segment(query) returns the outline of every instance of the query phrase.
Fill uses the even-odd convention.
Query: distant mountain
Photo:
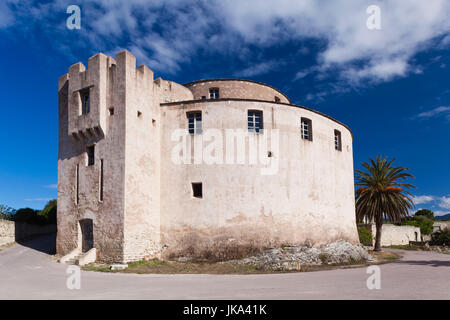
[[[449,213],[445,215],[437,216],[436,215],[435,220],[441,220],[450,219],[450,213]]]

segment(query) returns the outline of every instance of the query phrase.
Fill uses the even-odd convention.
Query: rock
[[[115,264],[113,265],[112,265],[108,268],[111,270],[123,270],[128,268],[128,264]]]
[[[275,270],[301,270],[302,265],[338,264],[354,261],[374,261],[373,257],[368,254],[367,249],[359,245],[354,245],[345,241],[336,241],[320,248],[313,248],[311,242],[306,242],[305,246],[291,247],[284,247],[283,250],[277,249],[269,249],[258,255],[238,260],[231,261],[234,263],[241,264],[249,264],[263,266]]]

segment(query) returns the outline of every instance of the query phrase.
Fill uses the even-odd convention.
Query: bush
[[[409,217],[406,219],[402,220],[402,221],[401,225],[407,225],[412,226],[419,227],[422,235],[428,235],[432,234],[434,221],[429,219],[424,216],[417,216]]]
[[[23,209],[18,209],[16,213],[13,217],[13,220],[17,222],[22,222],[32,224],[36,224],[41,225],[45,224],[45,218],[41,216],[38,215],[39,211],[29,208],[21,208]]]
[[[358,226],[358,232],[361,245],[362,244],[366,246],[372,246],[373,244],[373,237],[371,233],[367,228],[362,226]]]
[[[43,217],[47,224],[56,224],[57,222],[56,213],[57,215],[57,200],[50,200],[46,205],[43,210],[38,213],[39,216]]]
[[[12,208],[8,206],[4,205],[0,205],[0,219],[8,220],[12,220],[12,216],[14,215],[16,211]]]
[[[418,210],[415,214],[416,217],[421,216],[425,217],[431,220],[434,220],[434,212],[430,210],[426,209],[420,209],[422,210]]]
[[[433,245],[437,245],[446,246],[450,245],[450,228],[445,228],[447,229],[436,231],[436,232],[432,234],[430,244]]]
[[[41,225],[56,224],[57,222],[56,216],[57,212],[57,200],[50,200],[46,205],[43,210],[40,211],[29,208],[24,208],[17,210],[15,214],[12,216],[12,220],[18,222],[22,222],[32,224]]]

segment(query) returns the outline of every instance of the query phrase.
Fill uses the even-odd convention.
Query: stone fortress
[[[105,262],[126,262],[155,257],[165,259],[184,257],[211,259],[238,258],[267,248],[308,243],[318,246],[339,240],[359,243],[355,220],[352,133],[347,126],[319,112],[292,104],[284,94],[268,85],[248,80],[222,79],[201,80],[182,85],[159,78],[155,80],[152,70],[143,65],[136,68],[136,58],[124,49],[114,59],[99,53],[89,59],[87,70],[82,63],[73,64],[59,81],[58,233],[57,238],[57,252],[61,255],[82,255],[94,251],[95,259]],[[225,136],[228,131],[245,132],[244,161],[205,162],[195,160],[193,156],[198,150],[196,141],[203,140],[203,153],[208,145],[207,133],[210,128]],[[263,154],[264,163],[250,161],[250,140],[270,139],[268,151]],[[180,139],[189,143],[181,149],[185,162],[175,161],[177,143],[173,133],[181,130],[187,134]],[[224,154],[239,145],[237,134],[235,144],[223,143]],[[264,175],[261,169],[275,164],[276,171]]]

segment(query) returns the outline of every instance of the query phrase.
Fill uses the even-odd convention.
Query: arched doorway
[[[81,238],[81,248],[83,253],[88,251],[94,247],[94,241],[93,224],[93,220],[91,219],[84,219],[79,221],[80,234]]]

